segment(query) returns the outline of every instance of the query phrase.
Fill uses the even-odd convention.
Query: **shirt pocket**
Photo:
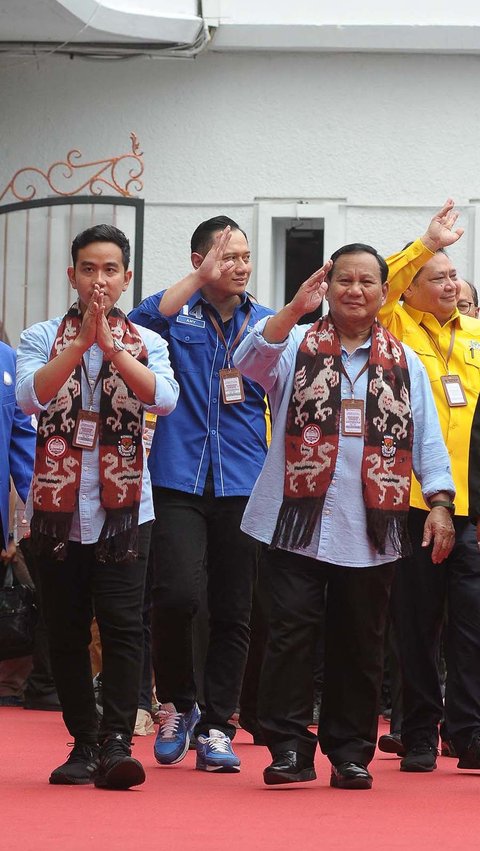
[[[170,329],[170,353],[172,357],[173,366],[177,368],[179,372],[198,373],[202,372],[204,368],[206,359],[207,333],[206,329],[202,329],[189,326],[184,326],[172,325]]]
[[[465,370],[465,375],[461,377],[462,383],[465,382],[465,393],[469,392],[474,394],[475,400],[480,392],[480,350],[474,349],[466,348],[464,352]]]

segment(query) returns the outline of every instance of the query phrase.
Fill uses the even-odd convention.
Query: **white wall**
[[[266,248],[255,244],[256,198],[305,199],[346,198],[345,241],[368,241],[387,254],[421,232],[433,209],[450,193],[464,210],[463,221],[467,222],[469,201],[480,196],[480,136],[479,63],[474,57],[360,55],[240,54],[203,54],[195,60],[142,60],[99,62],[53,58],[38,61],[17,61],[0,69],[1,108],[0,115],[0,194],[16,170],[30,164],[44,168],[76,147],[87,161],[127,151],[131,129],[137,133],[145,158],[144,193],[146,208],[144,291],[145,296],[176,279],[189,268],[188,238],[199,220],[223,212],[237,219],[250,235],[256,251]],[[472,276],[475,249],[472,224],[453,254],[463,275]]]

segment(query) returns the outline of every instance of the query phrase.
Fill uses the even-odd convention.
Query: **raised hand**
[[[328,285],[325,279],[332,265],[331,260],[328,260],[322,267],[311,275],[300,287],[290,303],[291,308],[297,314],[299,318],[305,314],[313,312],[319,307],[328,289]]]
[[[215,236],[213,244],[201,263],[197,268],[196,273],[200,281],[202,286],[207,284],[216,282],[223,274],[231,269],[235,265],[233,260],[224,262],[223,257],[231,237],[231,229],[228,225],[226,228]]]
[[[454,202],[450,197],[440,210],[435,214],[430,223],[425,234],[421,239],[425,246],[434,252],[453,244],[463,235],[465,229],[461,228],[453,229],[460,213],[454,211]]]
[[[292,300],[274,316],[268,319],[263,330],[263,336],[269,343],[277,343],[285,340],[292,328],[304,314],[314,311],[320,304],[328,288],[325,279],[333,263],[329,260],[302,284]]]

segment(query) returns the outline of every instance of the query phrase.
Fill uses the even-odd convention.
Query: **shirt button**
[[[86,501],[87,497],[86,495],[82,495],[82,501]]]
[[[213,398],[212,401],[214,404],[217,403],[217,398]]]
[[[187,335],[184,337],[185,341],[189,341],[190,340],[190,336],[188,335]]]
[[[323,513],[326,515],[330,515],[331,511],[328,509],[326,509]]]
[[[212,429],[211,432],[212,435],[216,435],[216,430],[214,429]]]

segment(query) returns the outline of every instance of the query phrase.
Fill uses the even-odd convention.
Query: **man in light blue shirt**
[[[130,248],[126,235],[111,225],[97,225],[78,235],[72,245],[72,265],[68,270],[69,281],[79,297],[64,317],[37,324],[23,332],[17,355],[17,398],[23,412],[39,417],[34,475],[27,505],[41,586],[54,677],[67,728],[75,743],[68,760],[51,773],[50,782],[57,785],[81,785],[93,782],[99,787],[126,788],[143,783],[146,775],[140,762],[131,757],[131,741],[139,698],[143,640],[142,603],[151,526],[154,516],[150,481],[142,439],[144,409],[163,416],[174,409],[178,393],[165,342],[153,332],[135,327],[115,304],[130,282],[132,273],[128,271]],[[103,660],[103,715],[99,731],[88,650],[93,607],[101,635]]]
[[[372,247],[356,243],[338,250],[321,270],[304,283],[292,301],[275,316],[261,321],[236,351],[235,364],[243,374],[260,383],[269,395],[274,429],[268,455],[244,514],[242,529],[271,547],[267,553],[272,610],[260,692],[260,722],[274,761],[263,772],[267,785],[316,779],[313,762],[317,738],[307,730],[311,710],[313,657],[317,624],[327,585],[325,680],[318,739],[332,766],[331,785],[337,788],[371,788],[372,778],[368,770],[376,745],[377,715],[383,668],[383,633],[395,561],[409,551],[407,520],[411,474],[414,469],[431,509],[425,525],[424,546],[432,546],[432,560],[437,563],[446,558],[455,540],[452,521],[454,485],[426,372],[416,356],[374,319],[386,296],[387,265]],[[316,309],[327,290],[331,313],[313,327],[295,325],[301,316]]]

